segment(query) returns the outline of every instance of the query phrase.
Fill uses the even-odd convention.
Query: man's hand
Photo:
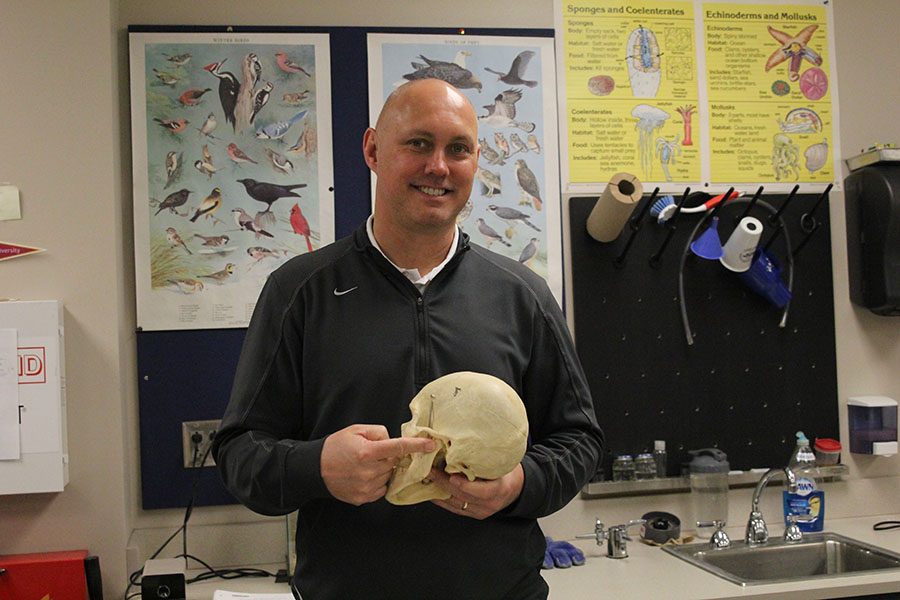
[[[434,441],[427,438],[390,438],[386,428],[380,425],[355,424],[332,434],[325,439],[320,460],[321,475],[329,492],[337,499],[357,506],[375,501],[384,496],[392,471],[402,457],[414,452],[430,452],[434,450]]]
[[[496,513],[514,502],[520,495],[524,482],[524,472],[520,463],[511,472],[496,480],[481,480],[469,481],[465,475],[457,473],[451,475],[440,469],[433,468],[429,476],[436,485],[450,493],[452,497],[446,500],[431,500],[437,505],[456,514],[482,520]]]

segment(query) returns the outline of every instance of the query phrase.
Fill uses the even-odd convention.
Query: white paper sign
[[[20,456],[20,440],[17,354],[17,329],[0,329],[0,460],[18,460]]]

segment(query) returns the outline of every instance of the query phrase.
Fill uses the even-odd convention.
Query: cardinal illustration
[[[298,204],[295,203],[291,208],[290,217],[290,223],[295,233],[304,237],[309,251],[312,252],[313,248],[310,237],[311,233],[309,224],[302,212]]]

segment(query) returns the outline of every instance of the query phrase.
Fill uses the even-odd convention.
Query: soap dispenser
[[[848,398],[850,449],[852,453],[892,456],[898,453],[898,439],[897,435],[898,415],[898,402],[890,398],[879,396],[858,396]]]

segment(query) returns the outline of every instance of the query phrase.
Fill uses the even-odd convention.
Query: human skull
[[[401,459],[390,480],[385,499],[396,505],[409,505],[433,499],[447,499],[451,495],[427,480],[432,466],[443,466],[446,473],[463,473],[470,479],[496,479],[510,472],[521,460],[525,452],[528,433],[528,423],[524,404],[514,389],[500,379],[486,374],[471,372],[456,372],[441,377],[424,386],[410,403],[412,418],[400,427],[403,437],[428,437],[437,441],[436,449],[429,453],[413,453]]]

